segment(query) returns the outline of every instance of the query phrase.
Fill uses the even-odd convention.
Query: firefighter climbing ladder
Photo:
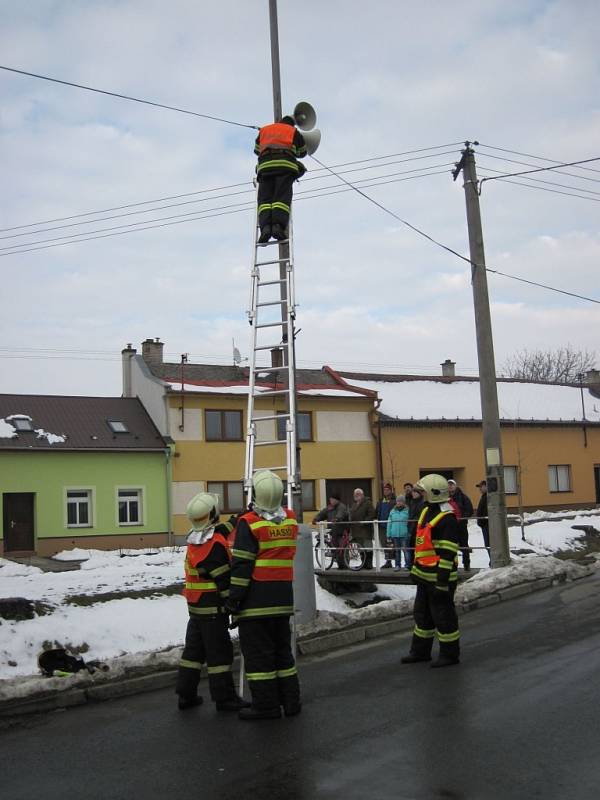
[[[253,475],[260,469],[268,469],[280,475],[286,483],[287,507],[293,508],[293,494],[297,478],[296,433],[296,407],[294,345],[295,299],[291,216],[288,228],[288,240],[258,244],[260,231],[256,214],[254,253],[251,280],[250,306],[248,316],[252,331],[252,342],[250,351],[245,473],[244,484],[248,503],[251,499]],[[256,448],[277,446],[277,453],[285,446],[286,458],[275,465],[255,466]],[[255,402],[257,397],[279,397],[286,400],[285,411],[270,414],[256,413]],[[269,429],[278,431],[280,420],[285,422],[285,439],[265,439],[257,437],[257,424],[271,421]],[[274,350],[280,356],[277,366],[260,364],[261,355],[271,356]],[[257,389],[257,380],[261,375],[272,378],[273,388]]]

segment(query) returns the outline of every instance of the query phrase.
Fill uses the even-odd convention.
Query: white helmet
[[[253,478],[254,502],[257,508],[269,512],[275,512],[281,507],[283,495],[283,484],[281,479],[274,473],[268,470],[264,470],[256,473]]]
[[[187,505],[186,513],[191,523],[194,531],[204,531],[218,520],[219,516],[218,496],[213,494],[205,493],[197,493]]]
[[[447,479],[438,474],[433,473],[425,476],[418,481],[415,486],[424,492],[428,503],[441,503],[449,501],[449,491]]]

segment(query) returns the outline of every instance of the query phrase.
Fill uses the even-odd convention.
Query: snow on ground
[[[186,601],[178,594],[168,596],[159,592],[182,581],[183,548],[163,548],[156,551],[113,551],[85,550],[79,549],[58,554],[57,560],[83,559],[79,570],[51,573],[0,558],[0,598],[18,597],[41,601],[51,606],[51,613],[20,621],[0,619],[0,698],[18,691],[14,687],[23,681],[6,681],[37,673],[37,655],[46,641],[82,650],[85,659],[117,659],[128,653],[125,663],[142,663],[159,657],[154,652],[182,646],[187,622]],[[573,524],[594,524],[590,517],[579,514],[572,519],[560,521],[550,517],[525,528],[525,542],[519,526],[508,529],[511,549],[533,550],[533,555],[515,555],[511,567],[490,571],[480,530],[474,522],[470,522],[470,543],[473,548],[472,566],[484,569],[460,588],[458,596],[467,599],[527,580],[561,574],[571,577],[581,568],[571,563],[541,556],[576,546],[575,539],[582,533],[571,528]],[[374,598],[365,593],[335,596],[316,584],[316,595],[319,618],[311,630],[337,627],[356,621],[409,612],[414,586],[377,584],[377,596],[386,600],[360,608],[355,607]],[[109,597],[115,593],[122,594],[157,589],[157,595],[144,597]],[[170,650],[164,657],[168,661],[175,658]],[[111,674],[122,667],[111,665]],[[92,603],[81,606],[82,598]],[[74,596],[77,602],[67,602]]]

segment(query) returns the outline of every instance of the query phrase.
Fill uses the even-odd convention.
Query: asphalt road
[[[320,798],[375,800],[474,800],[597,799],[600,795],[599,677],[600,673],[600,575],[508,602],[462,617],[463,661],[460,666],[432,671],[427,664],[404,666],[398,663],[410,640],[404,635],[338,652],[301,664],[304,710],[298,718],[249,723],[215,713],[211,704],[183,713],[176,711],[175,696],[166,690],[36,717],[0,733],[0,795],[8,800],[91,800],[181,798],[192,800],[310,800]]]

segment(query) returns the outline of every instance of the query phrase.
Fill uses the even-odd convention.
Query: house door
[[[3,514],[4,548],[5,552],[26,551],[34,551],[34,493],[3,493]]]
[[[595,485],[596,503],[600,505],[600,465],[594,465],[594,479]]]

